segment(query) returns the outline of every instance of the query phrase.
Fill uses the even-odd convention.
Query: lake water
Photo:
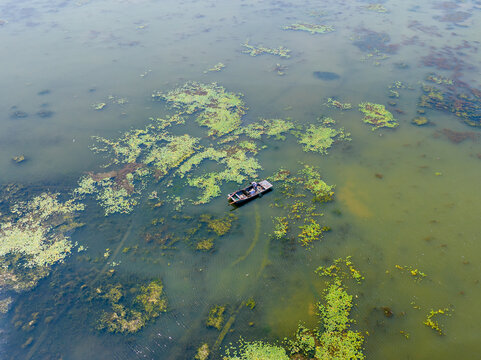
[[[481,2],[477,1],[356,1],[169,1],[140,0],[0,1],[1,80],[0,95],[0,184],[22,184],[24,201],[44,191],[57,192],[66,199],[83,175],[102,172],[106,159],[90,150],[96,136],[113,139],[132,129],[143,129],[153,118],[173,114],[166,102],[152,100],[154,91],[168,92],[190,81],[221,86],[231,93],[241,93],[248,109],[242,119],[243,127],[260,119],[289,118],[301,129],[317,123],[319,117],[330,116],[351,135],[351,141],[338,141],[324,154],[304,151],[293,134],[284,141],[263,137],[256,157],[263,169],[258,171],[259,179],[270,177],[281,167],[294,173],[306,163],[319,169],[325,182],[336,186],[334,200],[320,205],[323,224],[333,229],[307,250],[294,239],[286,243],[272,239],[273,217],[283,216],[283,210],[272,205],[283,197],[276,186],[272,192],[240,208],[229,207],[224,195],[243,186],[232,181],[221,184],[222,195],[203,205],[191,204],[200,193],[174,177],[148,183],[132,213],[105,215],[93,196],[88,198],[77,220],[85,225],[68,233],[76,248],[31,290],[19,292],[0,286],[0,299],[12,299],[7,312],[0,317],[0,358],[11,359],[192,359],[204,341],[214,350],[211,358],[222,358],[225,347],[242,339],[276,342],[293,335],[300,321],[315,329],[319,322],[314,310],[326,285],[314,272],[317,267],[349,255],[366,279],[348,290],[354,295],[353,328],[365,334],[364,353],[367,359],[478,359],[480,351],[481,316],[480,297],[481,130],[479,118],[481,81],[479,44]],[[140,331],[128,335],[96,329],[100,316],[110,305],[94,291],[115,283],[131,294],[153,279],[162,279],[168,311],[148,321]],[[471,91],[468,115],[479,126],[470,126],[451,109],[419,107],[423,84],[455,93],[464,107],[462,95]],[[234,215],[230,232],[216,238],[213,251],[196,251],[185,237],[186,230],[201,226],[194,237],[207,238],[214,235],[201,220],[204,213],[216,218]],[[365,123],[357,105],[363,102],[383,104],[398,121],[399,127],[376,129]],[[227,305],[226,316],[234,321],[223,339],[218,330],[204,326],[212,305]],[[195,114],[171,132],[199,137],[203,147],[215,141],[194,121]],[[243,53],[246,40],[250,45],[291,49],[289,59],[266,53],[255,57]],[[282,28],[297,23],[332,25],[335,31],[317,34]],[[449,316],[438,316],[444,336],[423,324],[431,310],[449,308]],[[351,111],[325,106],[329,97],[352,105]],[[431,74],[453,80],[448,86],[426,80]],[[156,190],[164,204],[157,208],[146,196]],[[410,122],[417,116],[426,116],[431,124],[419,127]],[[257,304],[252,310],[240,305],[251,297]],[[427,275],[420,280],[410,274],[417,269]],[[0,214],[2,222],[8,221],[4,203]],[[219,71],[207,71],[220,62],[226,65]],[[17,163],[11,159],[22,154],[27,160]],[[285,67],[283,76],[277,73],[278,65]],[[93,107],[106,103],[100,111]],[[393,312],[388,318],[383,308]],[[398,80],[403,86],[391,87]]]

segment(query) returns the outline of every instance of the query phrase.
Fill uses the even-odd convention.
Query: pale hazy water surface
[[[0,41],[3,50],[0,59],[0,184],[15,183],[67,193],[75,187],[76,180],[88,171],[98,172],[104,160],[89,149],[94,135],[113,138],[129,129],[145,127],[150,118],[167,115],[166,105],[150,99],[154,90],[169,91],[189,81],[216,82],[230,92],[241,93],[249,110],[243,118],[244,125],[261,118],[291,118],[301,125],[313,123],[322,115],[332,117],[351,134],[352,142],[335,144],[326,155],[305,152],[291,135],[285,142],[266,140],[267,149],[258,154],[263,179],[282,167],[295,171],[302,161],[319,167],[327,184],[336,184],[335,201],[325,205],[323,222],[333,229],[309,251],[297,245],[287,250],[270,239],[273,216],[279,216],[278,209],[268,206],[281,195],[275,192],[233,212],[239,217],[230,233],[216,241],[215,253],[197,253],[183,246],[166,252],[142,239],[152,219],[173,214],[171,203],[155,211],[144,202],[130,215],[104,217],[101,209],[91,200],[81,218],[87,225],[73,233],[71,240],[89,248],[83,253],[74,252],[32,291],[15,296],[11,310],[0,318],[1,359],[191,359],[202,342],[214,343],[219,333],[203,324],[212,304],[229,304],[232,312],[243,299],[256,298],[255,312],[241,311],[221,347],[239,339],[280,340],[294,333],[300,320],[313,328],[318,322],[312,311],[324,287],[314,270],[336,258],[350,256],[366,278],[355,290],[354,328],[366,334],[365,353],[367,359],[478,359],[481,348],[480,274],[481,140],[474,137],[456,144],[440,133],[444,128],[481,135],[480,129],[466,125],[451,113],[430,109],[425,113],[435,125],[421,128],[411,124],[426,75],[433,72],[448,77],[456,75],[475,89],[481,88],[479,43],[481,4],[477,1],[455,1],[456,10],[443,10],[440,2],[384,1],[387,14],[365,10],[370,1],[87,1],[0,1]],[[119,252],[109,260],[121,263],[114,268],[119,276],[133,283],[162,277],[170,309],[134,335],[111,334],[95,330],[95,311],[74,292],[63,294],[67,283],[104,269],[102,255],[107,247],[114,250],[139,245],[140,255]],[[397,129],[370,131],[356,105],[365,101],[386,105],[394,99],[397,107],[388,107],[401,124]],[[383,60],[362,51],[353,44],[362,29],[388,34],[398,50]],[[460,47],[455,54],[472,68],[439,70],[424,66],[421,58],[445,47]],[[195,217],[208,212],[220,217],[232,212],[222,196],[203,206],[185,205],[180,214]],[[292,50],[289,60],[267,54],[255,57],[242,53],[244,41],[274,48],[282,45]],[[446,333],[443,337],[422,324],[431,309],[454,308],[452,316],[441,319]],[[306,32],[281,30],[296,21],[334,25],[333,33],[311,35]],[[395,264],[417,267],[428,275],[420,283],[396,270]],[[329,96],[353,104],[353,110],[341,111],[323,106]],[[25,332],[17,320],[37,311],[40,317],[33,329]],[[468,12],[472,16],[458,23],[441,21],[441,17],[455,11]],[[387,97],[390,84],[400,80],[411,87],[399,90],[399,100]],[[339,79],[323,80],[312,76],[315,71],[338,73]],[[204,136],[192,119],[184,127],[194,136]],[[175,188],[176,196],[197,197],[191,189]],[[287,66],[286,75],[280,77],[272,70],[277,63]],[[203,73],[220,61],[226,65],[223,71]],[[106,109],[95,112],[91,104],[108,101]],[[16,165],[11,158],[24,153],[28,161]],[[125,104],[108,103],[109,96],[128,99]],[[182,220],[168,225],[173,233],[183,228]],[[222,187],[224,194],[236,189],[239,185],[232,182]],[[382,306],[389,306],[395,315],[389,319],[383,315]],[[323,17],[309,16],[310,11],[324,11]],[[52,112],[46,118],[36,114],[43,110]],[[84,261],[87,256],[101,261]]]

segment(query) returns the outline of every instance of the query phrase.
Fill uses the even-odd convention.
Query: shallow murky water
[[[292,335],[300,322],[317,327],[316,307],[325,285],[313,271],[337,258],[350,256],[366,280],[348,290],[354,297],[353,328],[365,334],[364,353],[367,359],[477,358],[479,352],[481,275],[479,221],[481,206],[481,128],[467,125],[455,112],[418,106],[429,74],[455,80],[447,90],[455,92],[464,107],[462,94],[481,87],[479,40],[481,5],[478,1],[424,2],[385,0],[377,11],[369,10],[370,1],[239,1],[84,1],[36,1],[4,1],[0,6],[0,38],[2,45],[0,103],[0,184],[23,184],[25,200],[44,191],[58,192],[67,197],[87,172],[101,173],[105,158],[91,151],[95,136],[113,139],[130,129],[142,129],[154,118],[172,113],[165,103],[151,100],[153,91],[167,92],[191,81],[207,84],[214,82],[233,93],[241,93],[248,110],[242,118],[243,125],[254,123],[260,117],[290,119],[299,127],[317,123],[319,117],[330,116],[351,135],[351,141],[337,142],[324,154],[305,152],[292,134],[282,141],[264,137],[259,144],[267,146],[256,156],[261,166],[258,178],[267,178],[283,167],[294,173],[305,163],[319,168],[325,182],[336,186],[334,201],[322,204],[322,223],[333,229],[307,250],[294,239],[280,242],[272,238],[273,217],[286,215],[275,204],[284,196],[278,189],[236,210],[228,206],[223,195],[202,206],[192,204],[200,192],[172,178],[148,184],[133,212],[107,216],[92,197],[77,220],[85,225],[68,233],[76,248],[31,290],[20,293],[0,287],[0,299],[12,298],[8,312],[0,317],[0,357],[7,359],[182,359],[193,358],[200,343],[207,342],[213,349],[212,358],[221,358],[225,347],[242,337],[248,340],[280,341]],[[143,283],[162,278],[168,309],[137,332],[126,335],[96,329],[100,317],[109,304],[87,291],[120,282],[131,298]],[[357,107],[361,102],[383,103],[399,122],[398,128],[372,130]],[[234,214],[231,230],[216,238],[213,251],[197,252],[192,241],[213,236],[206,224],[198,221],[204,213],[219,218]],[[227,304],[226,317],[233,320],[223,339],[218,330],[204,326],[211,306]],[[204,147],[214,142],[190,115],[184,125],[172,129],[173,134],[199,136]],[[242,51],[245,42],[270,48],[285,47],[291,50],[290,59],[267,54],[252,57]],[[319,34],[281,29],[295,23],[332,24],[335,31]],[[444,336],[423,324],[431,310],[450,308],[449,316],[439,317]],[[354,105],[350,111],[325,106],[328,97]],[[431,125],[417,126],[410,123],[423,108]],[[471,114],[480,113],[480,92],[473,91]],[[146,196],[156,190],[164,204],[157,208]],[[241,185],[229,181],[220,187],[225,195]],[[257,303],[253,311],[241,305],[250,297]],[[418,281],[410,272],[416,268],[427,276]],[[221,61],[226,66],[218,72],[208,70]],[[315,72],[335,73],[339,76],[315,76]],[[11,159],[22,154],[27,160],[17,163]],[[188,238],[187,230],[197,227],[194,237]],[[386,317],[383,308],[389,308],[393,316]],[[404,87],[389,88],[398,80]],[[185,199],[182,207],[173,197]],[[2,207],[2,224],[8,218]],[[278,76],[279,65],[286,74]],[[101,111],[93,107],[106,103]]]

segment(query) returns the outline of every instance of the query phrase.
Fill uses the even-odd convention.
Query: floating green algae
[[[307,152],[309,151],[318,152],[322,154],[328,154],[327,150],[337,141],[345,140],[350,141],[349,133],[345,132],[344,128],[336,129],[331,126],[336,122],[330,118],[325,118],[321,120],[319,125],[312,124],[303,132],[296,132],[299,143],[304,145],[303,150]]]
[[[282,134],[287,133],[294,128],[294,124],[291,121],[282,119],[261,119],[262,122],[265,129],[265,134],[269,137],[275,137],[276,140],[285,140],[285,135]]]
[[[373,125],[372,131],[384,127],[394,128],[399,125],[396,120],[390,112],[386,110],[384,105],[371,103],[367,102],[362,102],[364,103],[359,104],[359,109],[364,115],[363,122]]]
[[[226,65],[221,62],[218,63],[211,68],[207,69],[209,70],[204,71],[204,73],[211,72],[218,72],[222,70],[225,66]]]
[[[282,347],[273,345],[260,341],[249,342],[245,341],[241,341],[239,345],[238,349],[232,349],[228,350],[226,356],[223,357],[224,360],[289,360],[289,357],[286,352]]]
[[[273,137],[277,140],[285,140],[287,134],[295,132],[309,149],[325,153],[334,141],[349,138],[343,129],[333,129],[334,120],[327,118],[322,121],[322,129],[313,126],[303,134],[296,130],[293,122],[288,119],[275,118],[271,119],[261,118],[257,121],[246,126],[241,126],[240,120],[246,108],[240,97],[215,84],[205,85],[192,82],[166,93],[157,92],[152,95],[154,99],[163,100],[178,112],[169,117],[161,118],[150,118],[150,123],[143,128],[130,130],[116,139],[108,139],[101,137],[93,137],[98,143],[90,148],[95,152],[104,154],[108,160],[105,171],[96,173],[91,172],[79,179],[79,186],[73,192],[77,200],[92,194],[104,209],[105,215],[117,213],[124,214],[130,213],[138,205],[143,191],[154,179],[159,181],[168,176],[170,185],[177,176],[189,186],[200,189],[199,197],[191,202],[195,204],[205,204],[221,194],[221,186],[227,182],[241,183],[258,177],[257,172],[262,168],[255,155],[267,146],[260,146],[256,140]],[[197,138],[188,134],[178,135],[171,134],[169,129],[185,123],[185,116],[194,115],[199,125],[209,127],[210,143],[206,146],[200,145],[203,139]],[[176,204],[179,209],[186,199],[166,193],[165,199]],[[212,161],[217,164],[212,167]],[[159,199],[158,204],[163,202]]]
[[[353,321],[349,316],[352,308],[352,295],[348,294],[340,279],[335,279],[329,285],[325,295],[325,304],[320,304],[319,309],[322,325],[321,335],[319,338],[319,346],[316,346],[315,359],[365,359],[362,349],[364,338],[360,332],[350,330],[350,326]]]
[[[200,188],[201,190],[201,194],[195,204],[201,204],[209,202],[211,199],[220,195],[220,186],[223,182],[232,181],[239,183],[249,179],[253,179],[257,178],[257,170],[262,169],[256,158],[247,156],[246,154],[246,150],[236,146],[232,146],[227,148],[226,156],[218,161],[219,165],[226,167],[224,171],[208,173],[197,177],[190,177],[188,180],[189,185]]]
[[[274,225],[274,229],[273,234],[274,238],[278,239],[279,240],[285,237],[287,234],[289,227],[287,217],[274,217],[273,219]]]
[[[280,46],[277,48],[269,48],[265,47],[262,45],[255,46],[251,45],[247,41],[241,45],[247,49],[241,52],[249,54],[251,56],[257,56],[263,54],[269,54],[279,56],[284,58],[288,58],[290,57],[289,52],[290,54],[291,50],[283,47],[284,46]]]
[[[443,309],[431,310],[430,312],[427,316],[425,321],[422,323],[425,325],[436,331],[439,335],[445,335],[444,329],[442,325],[441,326],[437,320],[438,317],[443,316],[451,316],[451,311],[453,311],[449,308],[441,308]]]
[[[98,173],[90,173],[79,180],[78,186],[73,192],[76,198],[81,199],[88,195],[94,195],[104,209],[106,216],[115,213],[130,213],[138,203],[138,199],[148,179],[153,178],[159,180],[181,164],[197,150],[199,140],[186,134],[178,136],[172,135],[164,130],[167,126],[183,123],[183,119],[177,115],[167,119],[151,119],[152,123],[141,129],[130,130],[117,139],[108,139],[100,137],[94,137],[98,144],[91,147],[94,152],[109,155],[109,163],[104,166],[114,170]]]
[[[308,32],[312,34],[317,34],[328,33],[334,31],[334,27],[330,25],[322,25],[306,23],[296,23],[289,26],[286,26],[282,28],[285,30],[291,30],[304,31]]]
[[[307,247],[311,246],[313,242],[322,239],[324,231],[330,231],[330,228],[325,226],[321,226],[317,221],[311,218],[309,223],[298,227],[302,230],[299,234],[298,237],[302,245]]]
[[[209,136],[222,136],[236,129],[240,126],[242,117],[245,113],[246,109],[240,95],[228,92],[222,87],[215,84],[206,85],[194,82],[190,82],[165,94],[161,92],[156,92],[151,96],[155,99],[161,99],[166,101],[175,108],[187,114],[191,114],[198,113],[196,121],[202,126],[209,127]]]
[[[0,231],[0,269],[1,287],[14,290],[20,292],[35,287],[38,281],[49,274],[52,266],[62,262],[70,253],[74,247],[69,238],[68,234],[72,229],[84,225],[75,222],[75,215],[85,207],[73,198],[63,202],[58,199],[60,194],[44,192],[26,201],[16,199],[10,206],[10,213],[5,215],[1,218]]]
[[[315,168],[305,164],[302,169],[293,177],[288,170],[282,169],[275,174],[270,179],[284,196],[283,203],[275,203],[271,205],[285,210],[280,216],[273,217],[274,226],[274,230],[272,234],[273,238],[279,240],[296,237],[301,245],[310,248],[314,242],[322,239],[325,232],[331,229],[327,226],[321,225],[316,218],[324,216],[319,210],[320,203],[333,200],[334,192],[334,186],[327,185],[321,178],[319,171]],[[311,199],[310,205],[302,200],[298,200],[302,198]]]
[[[413,277],[417,282],[421,281],[423,278],[427,276],[426,274],[418,269],[411,266],[401,266],[396,264],[395,267],[397,269],[403,272],[407,273]]]
[[[304,164],[304,168],[299,171],[299,173],[302,177],[304,188],[310,191],[314,197],[313,196],[313,201],[326,202],[333,200],[335,185],[328,185],[322,180],[320,172],[314,167]]]
[[[280,119],[268,119],[260,118],[258,122],[252,123],[234,132],[239,135],[244,134],[248,137],[252,139],[261,139],[262,135],[266,135],[268,137],[275,137],[276,140],[285,140],[285,134],[289,133],[295,127],[293,122],[288,120]]]
[[[350,277],[350,271],[342,275],[345,270],[340,267],[341,264],[349,262],[352,268],[354,267],[350,259],[339,259],[332,265],[340,271],[334,277],[328,274],[328,284],[323,296],[323,300],[318,307],[321,325],[317,330],[311,330],[300,324],[292,339],[285,339],[283,343],[284,347],[269,344],[261,341],[255,342],[248,342],[241,340],[237,349],[229,348],[224,359],[228,360],[241,359],[309,359],[317,360],[340,359],[361,360],[365,359],[362,349],[364,337],[360,332],[351,330],[351,325],[355,322],[350,316],[353,305],[353,296],[348,293],[342,279]],[[318,275],[325,276],[324,272],[320,271]]]
[[[323,105],[325,105],[332,108],[336,108],[342,110],[348,110],[352,109],[352,105],[349,103],[342,103],[339,101],[332,98],[328,98],[327,101],[328,102]]]
[[[316,273],[321,276],[323,276],[344,281],[348,279],[354,279],[358,283],[365,279],[358,269],[356,269],[350,255],[345,258],[341,258],[335,259],[331,265],[327,266],[320,266],[316,269]]]

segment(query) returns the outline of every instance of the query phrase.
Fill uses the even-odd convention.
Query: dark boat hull
[[[257,188],[255,192],[252,192],[254,186],[250,185],[245,188],[239,190],[228,195],[228,200],[229,204],[239,206],[244,204],[250,201],[271,190],[272,190],[273,185],[266,180],[263,180],[257,184]]]

